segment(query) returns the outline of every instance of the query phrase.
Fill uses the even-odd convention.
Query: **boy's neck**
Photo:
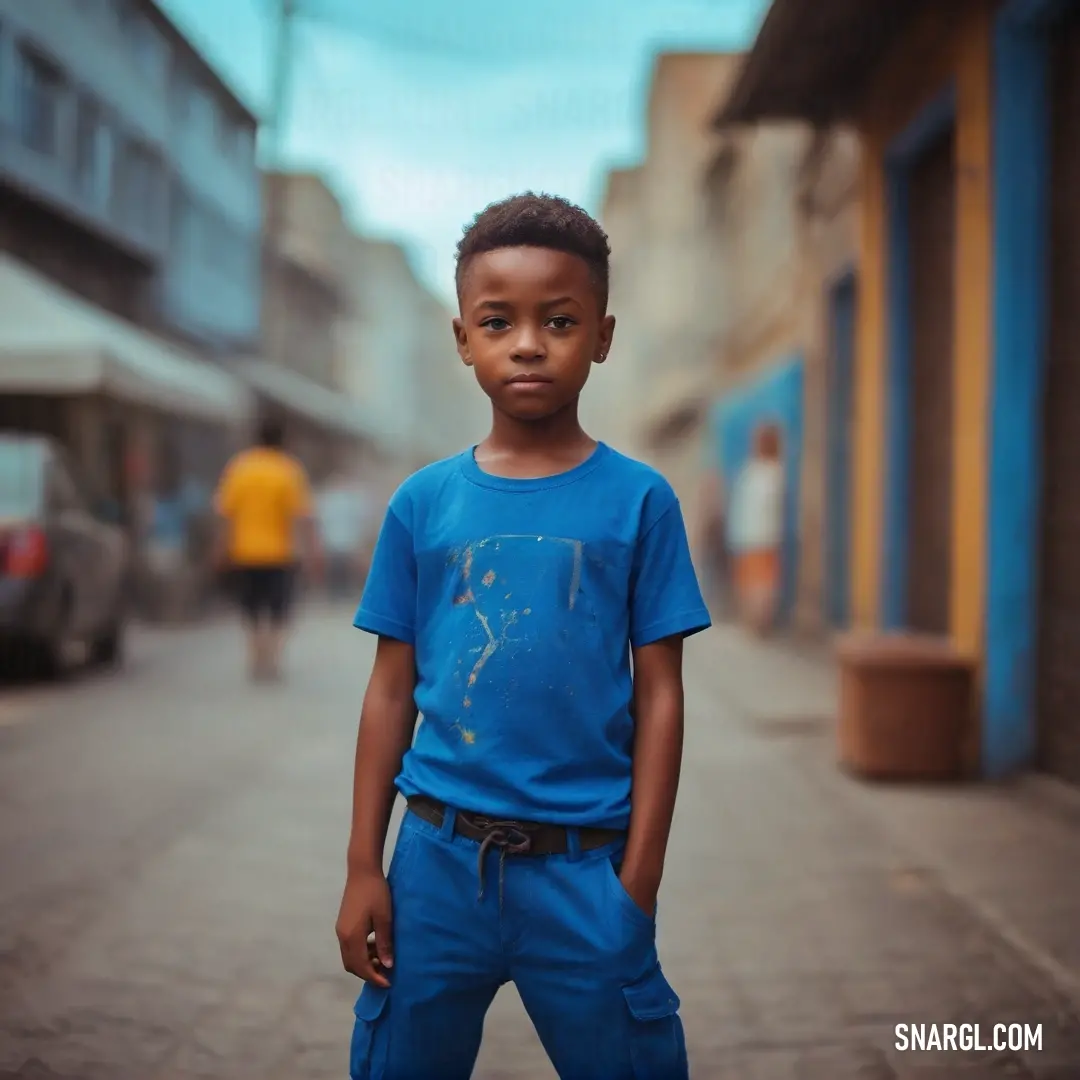
[[[595,450],[597,443],[581,428],[576,401],[554,414],[539,420],[523,421],[495,410],[490,435],[477,446],[476,459],[490,471],[520,476],[526,473],[542,476],[549,472],[557,472],[581,463]]]

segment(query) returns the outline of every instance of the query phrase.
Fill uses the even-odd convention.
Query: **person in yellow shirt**
[[[224,469],[216,495],[216,510],[221,522],[218,564],[232,575],[248,631],[250,673],[253,679],[277,678],[297,570],[304,555],[317,565],[320,555],[309,482],[303,466],[284,450],[284,427],[277,419],[264,419],[259,428],[258,445],[236,455]]]

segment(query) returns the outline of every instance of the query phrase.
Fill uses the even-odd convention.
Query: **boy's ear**
[[[462,321],[461,317],[454,317],[452,321],[452,326],[455,340],[455,344],[461,361],[468,367],[472,367],[472,360],[468,345],[467,334]]]
[[[602,320],[599,331],[599,353],[595,362],[602,363],[606,360],[610,352],[614,334],[615,326],[615,317],[612,315],[607,315]]]

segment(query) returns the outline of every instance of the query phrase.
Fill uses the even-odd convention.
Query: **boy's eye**
[[[574,321],[570,318],[565,316],[557,316],[548,321],[557,330],[564,330],[568,329],[574,325]]]
[[[506,320],[498,317],[494,317],[483,322],[482,325],[486,328],[493,330],[501,330],[506,328],[510,325]]]

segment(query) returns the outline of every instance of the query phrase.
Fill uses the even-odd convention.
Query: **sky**
[[[297,0],[295,59],[281,149],[284,166],[321,171],[345,204],[351,222],[365,233],[405,243],[416,272],[443,300],[451,301],[455,245],[465,224],[488,203],[513,193],[531,189],[562,195],[597,213],[607,170],[639,161],[644,148],[644,108],[653,58],[659,50],[736,50],[750,45],[767,5],[765,0],[539,0],[533,3],[479,0]],[[277,0],[158,0],[255,112],[268,117]]]

